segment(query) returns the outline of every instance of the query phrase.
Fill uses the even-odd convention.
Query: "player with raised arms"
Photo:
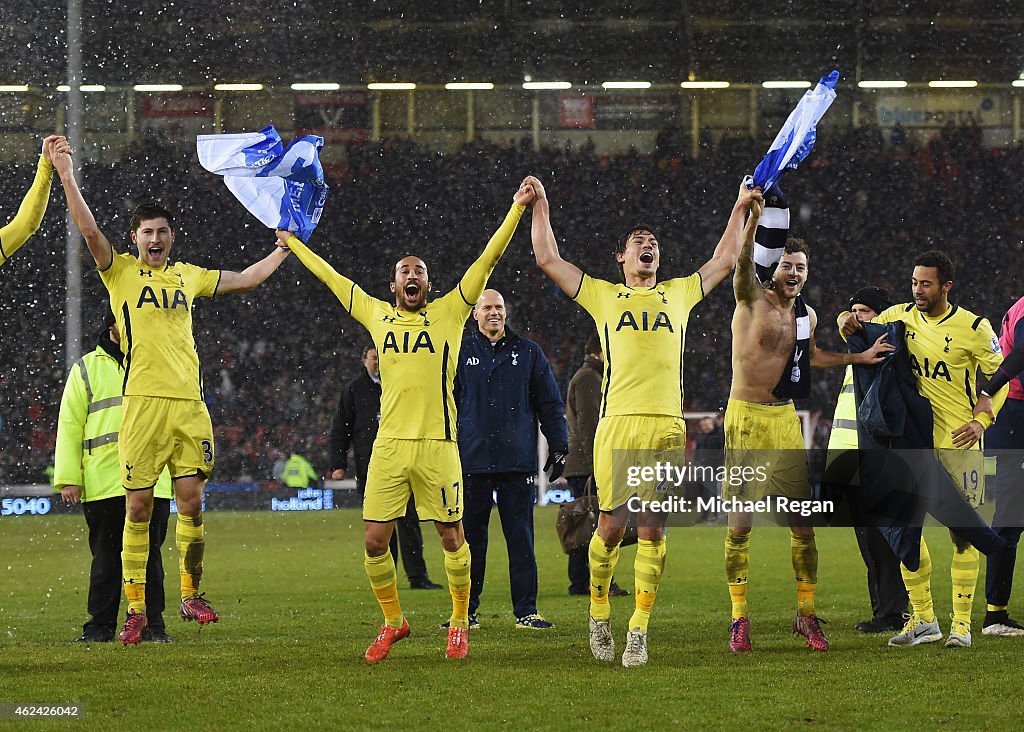
[[[468,656],[468,609],[470,586],[470,551],[462,529],[462,478],[456,431],[457,417],[453,388],[465,323],[526,208],[535,198],[534,188],[525,181],[515,194],[511,210],[478,259],[466,271],[456,288],[437,300],[427,302],[431,286],[425,261],[415,256],[402,257],[393,268],[390,288],[396,297],[392,304],[372,297],[312,251],[291,232],[278,231],[279,244],[294,251],[302,263],[332,290],[344,309],[368,330],[378,353],[382,386],[380,423],[367,472],[363,509],[365,536],[364,567],[385,619],[380,631],[363,656],[374,663],[387,657],[393,644],[409,636],[410,627],[399,602],[395,564],[388,545],[397,518],[405,514],[411,492],[420,520],[432,520],[440,537],[453,607],[449,623],[446,657],[454,660]]]

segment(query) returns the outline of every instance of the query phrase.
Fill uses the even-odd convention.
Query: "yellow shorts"
[[[398,439],[378,437],[374,442],[367,472],[363,508],[363,517],[365,521],[388,522],[405,515],[410,493],[415,497],[416,511],[421,521],[455,522],[461,520],[463,491],[460,459],[457,442],[437,439]]]
[[[745,501],[756,501],[768,496],[782,496],[794,499],[806,499],[811,496],[806,450],[799,419],[792,402],[776,405],[767,405],[729,399],[724,423],[725,435],[727,479],[723,481],[723,499],[737,499]]]
[[[635,494],[643,501],[662,500],[670,494],[681,494],[682,487],[660,479],[655,471],[659,463],[683,469],[686,465],[685,452],[686,438],[685,421],[681,418],[664,415],[623,415],[602,417],[599,421],[594,439],[594,479],[596,484],[600,511],[611,511],[625,504]]]
[[[935,450],[939,461],[953,482],[960,490],[969,504],[976,509],[984,503],[985,481],[985,458],[983,452],[978,449],[958,449],[946,448]]]
[[[201,474],[205,479],[211,476],[215,463],[213,429],[208,410],[204,401],[144,396],[125,396],[123,400],[123,415],[119,435],[119,450],[122,484],[128,490],[152,489],[166,465],[173,479]]]

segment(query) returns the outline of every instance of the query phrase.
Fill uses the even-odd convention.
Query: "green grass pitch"
[[[750,599],[754,653],[738,658],[727,649],[729,606],[724,580],[723,526],[670,529],[666,572],[651,621],[649,666],[631,670],[592,659],[586,637],[586,598],[567,596],[566,561],[556,542],[553,507],[545,507],[536,515],[541,612],[557,625],[551,632],[514,629],[508,596],[506,555],[496,515],[492,523],[488,579],[481,608],[482,628],[471,633],[470,658],[457,663],[444,660],[445,633],[436,627],[451,611],[447,591],[409,591],[400,578],[401,598],[413,631],[384,662],[369,667],[361,656],[382,622],[362,568],[362,528],[356,510],[286,514],[213,512],[207,515],[208,543],[204,589],[223,619],[202,629],[177,621],[174,605],[168,608],[169,645],[71,644],[85,618],[88,566],[85,525],[81,515],[2,519],[0,532],[0,703],[82,703],[87,711],[85,722],[0,722],[13,729],[57,726],[95,730],[180,729],[395,729],[482,730],[639,728],[824,729],[1007,729],[1020,723],[1020,662],[1024,639],[982,637],[983,598],[976,599],[972,649],[944,649],[941,643],[904,649],[887,648],[884,636],[863,636],[851,626],[869,615],[863,568],[851,529],[819,529],[818,608],[833,649],[813,655],[790,630],[795,603],[787,530],[756,528],[751,545]],[[934,566],[933,590],[943,632],[948,632],[950,544],[943,529],[927,529]],[[431,578],[444,583],[440,546],[428,524],[423,526]],[[621,653],[632,597],[613,599],[613,630]],[[172,545],[164,550],[169,602],[177,597],[177,559]],[[631,586],[634,549],[624,549],[616,575],[622,585]],[[1010,613],[1023,615],[1017,599]]]

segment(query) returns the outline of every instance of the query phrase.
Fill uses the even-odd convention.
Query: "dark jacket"
[[[887,324],[865,323],[864,330],[850,336],[848,343],[850,352],[865,352],[884,332],[896,349],[878,366],[854,366],[854,384],[857,409],[861,494],[860,498],[865,515],[878,526],[904,565],[913,572],[919,568],[919,548],[924,517],[927,512],[986,555],[1006,545],[968,503],[936,458],[934,451],[932,406],[928,399],[919,394],[905,344],[905,326],[901,321]]]
[[[551,452],[566,452],[568,439],[562,400],[547,359],[538,344],[507,329],[505,338],[493,345],[478,329],[464,337],[460,352],[456,388],[459,421],[458,438],[463,474],[513,472],[535,473],[538,469],[537,434],[538,420]]]
[[[570,380],[568,387],[565,412],[568,430],[568,454],[564,473],[565,477],[590,476],[593,472],[593,453],[595,433],[600,416],[601,388],[604,363],[596,358],[587,354],[583,364]]]
[[[347,455],[350,445],[363,465],[368,461],[379,426],[380,414],[381,384],[372,380],[364,367],[358,376],[353,379],[344,387],[332,425],[329,441],[329,472],[339,468],[348,470]]]

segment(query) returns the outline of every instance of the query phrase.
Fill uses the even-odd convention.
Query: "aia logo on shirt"
[[[914,354],[910,354],[910,365],[915,374],[919,377],[935,379],[943,379],[948,382],[952,381],[948,366],[944,361],[939,360],[932,364],[929,358],[925,357],[922,365]]]
[[[159,289],[160,296],[152,287],[147,285],[142,289],[136,308],[141,309],[144,305],[149,304],[156,308],[173,309],[180,307],[187,311],[188,309],[188,303],[184,292],[180,289],[176,289],[169,291],[163,287]]]
[[[414,341],[411,337],[412,333],[408,330],[401,334],[401,339],[392,331],[387,332],[383,341],[382,354],[387,354],[389,350],[395,353],[415,353],[422,349],[426,350],[432,353],[436,352],[429,335],[429,331],[423,330],[417,334]]]
[[[670,333],[674,333],[674,329],[667,314],[662,311],[652,314],[642,310],[639,314],[639,318],[630,311],[626,309],[621,315],[618,323],[615,328],[616,332],[628,328],[635,331],[652,332],[656,331],[660,328],[665,328]]]

